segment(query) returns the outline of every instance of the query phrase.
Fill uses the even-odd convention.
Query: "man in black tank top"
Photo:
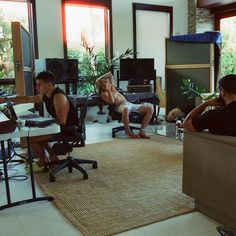
[[[61,127],[61,131],[60,135],[63,135],[63,131],[70,127],[78,126],[78,118],[76,110],[66,94],[65,95],[64,91],[57,87],[55,87],[55,76],[53,73],[46,71],[43,72],[39,73],[35,79],[36,81],[36,89],[39,94],[35,96],[18,96],[14,98],[11,98],[11,101],[17,103],[38,103],[45,102],[46,108],[48,112],[51,116],[57,120],[57,122]],[[31,138],[31,142],[32,148],[34,152],[38,159],[37,166],[42,168],[50,161],[55,161],[59,159],[53,152],[47,142],[54,138],[59,135],[57,133],[56,135],[46,135],[34,137]],[[45,149],[48,151],[49,157],[46,156]],[[0,99],[0,103],[5,102]]]
[[[200,131],[208,129],[210,133],[221,135],[236,136],[236,74],[230,74],[223,77],[219,82],[220,96],[217,98],[212,99],[204,102],[190,112],[186,118],[184,122],[184,128],[190,131]],[[216,106],[216,109],[203,112],[207,106]]]

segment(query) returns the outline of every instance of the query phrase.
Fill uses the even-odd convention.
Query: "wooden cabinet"
[[[165,80],[166,88],[166,115],[173,109],[178,107],[179,108],[186,113],[192,109],[195,105],[195,99],[188,100],[186,96],[182,92],[180,88],[182,84],[182,79],[190,79],[194,82],[203,86],[206,90],[206,92],[210,92],[214,91],[214,44],[210,43],[199,43],[179,42],[171,41],[168,39],[166,39],[166,82]]]

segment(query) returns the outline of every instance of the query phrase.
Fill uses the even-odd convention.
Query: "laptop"
[[[24,115],[18,116],[17,115],[11,102],[9,101],[7,101],[7,106],[11,114],[11,115],[14,120],[24,119],[25,121],[25,126],[32,127],[45,127],[54,123],[56,123],[56,120],[53,118],[43,118],[36,114],[32,113]]]

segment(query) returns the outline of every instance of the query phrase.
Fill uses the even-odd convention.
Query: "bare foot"
[[[127,133],[128,136],[133,139],[138,139],[139,137],[139,135],[136,135],[131,132],[132,133]]]
[[[147,136],[144,131],[140,131],[139,133],[139,137],[142,138],[146,139],[150,139],[150,136]]]

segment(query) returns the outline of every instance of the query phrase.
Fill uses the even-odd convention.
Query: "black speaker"
[[[139,80],[137,79],[145,80],[149,80],[155,78],[154,61],[154,59],[152,58],[140,58],[136,59],[121,59],[120,62],[120,80],[127,80],[132,79]]]
[[[75,80],[77,80],[78,76],[78,60],[76,59],[69,59],[51,58],[46,58],[46,70],[53,72],[55,75],[56,83],[63,83]]]

